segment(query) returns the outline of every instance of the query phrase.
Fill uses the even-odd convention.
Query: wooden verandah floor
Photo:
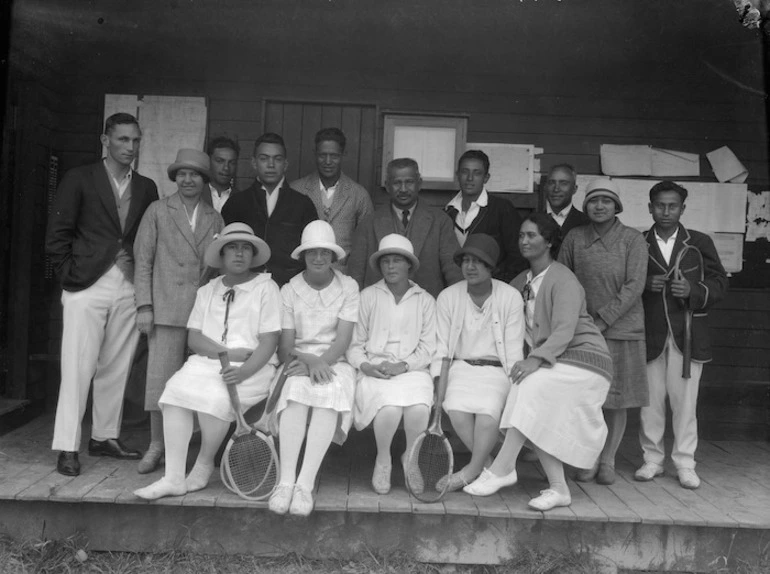
[[[508,558],[522,544],[577,545],[623,567],[692,570],[716,569],[741,555],[741,560],[766,553],[770,535],[770,445],[766,442],[701,441],[698,455],[702,487],[693,492],[680,488],[673,469],[651,483],[637,483],[632,477],[642,458],[636,441],[629,435],[622,445],[617,464],[618,481],[610,487],[570,482],[573,505],[543,513],[528,509],[526,502],[547,484],[538,463],[519,463],[520,484],[489,497],[473,497],[460,492],[450,493],[440,504],[422,504],[407,493],[399,466],[394,464],[393,489],[389,495],[376,495],[369,484],[373,462],[373,437],[367,433],[353,433],[345,446],[332,448],[323,466],[316,491],[316,512],[308,519],[276,516],[266,510],[266,503],[241,500],[223,487],[217,473],[206,490],[150,503],[135,498],[131,491],[160,477],[162,470],[146,476],[137,474],[135,463],[81,455],[82,474],[75,478],[60,476],[55,470],[55,454],[49,450],[53,419],[46,415],[0,438],[0,530],[16,536],[62,536],[84,531],[94,549],[157,550],[179,544],[182,536],[200,552],[278,553],[292,551],[314,555],[340,555],[360,548],[400,547],[422,559],[455,562],[497,562]],[[146,444],[146,430],[127,434],[126,443],[139,448]]]

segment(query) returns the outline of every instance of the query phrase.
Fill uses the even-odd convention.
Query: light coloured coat
[[[176,193],[166,198],[153,202],[143,216],[134,245],[135,265],[135,292],[137,308],[152,305],[155,324],[170,326],[185,327],[194,303],[205,267],[204,260],[205,250],[224,226],[221,216],[207,202],[199,201],[195,233],[191,229],[180,195]]]

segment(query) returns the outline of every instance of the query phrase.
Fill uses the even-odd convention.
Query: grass
[[[430,564],[418,562],[399,552],[384,554],[363,553],[351,559],[339,560],[330,559],[312,560],[294,554],[276,558],[268,558],[245,555],[209,555],[197,554],[184,550],[174,550],[163,553],[89,552],[87,541],[76,536],[61,540],[17,541],[7,536],[0,536],[0,574],[33,574],[88,573],[110,574],[243,573],[266,574],[519,574],[591,574],[598,571],[588,556],[551,551],[545,552],[525,551],[506,564],[497,566],[473,565]]]

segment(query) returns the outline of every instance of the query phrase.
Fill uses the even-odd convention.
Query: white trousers
[[[124,392],[139,335],[135,324],[136,314],[133,286],[114,264],[95,284],[84,290],[75,292],[62,291],[63,325],[61,356],[61,378],[52,449],[60,451],[78,451],[80,447],[82,421],[92,380],[93,384],[93,411],[92,437],[96,440],[119,438]]]
[[[687,379],[682,378],[683,355],[677,350],[669,334],[663,353],[656,359],[646,364],[649,389],[649,406],[641,408],[640,442],[643,450],[644,461],[662,465],[665,459],[664,438],[666,419],[666,396],[668,396],[672,412],[672,423],[674,439],[671,457],[677,469],[682,468],[695,469],[694,455],[697,447],[698,435],[696,412],[699,384],[703,367],[702,363],[691,362],[691,377]]]

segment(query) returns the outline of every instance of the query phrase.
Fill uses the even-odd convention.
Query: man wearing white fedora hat
[[[138,459],[142,453],[128,449],[119,441],[124,391],[139,334],[135,327],[133,242],[143,213],[158,197],[156,183],[132,170],[131,166],[138,152],[141,134],[137,119],[128,114],[120,113],[107,118],[101,141],[108,155],[100,162],[70,170],[61,182],[48,225],[45,247],[62,284],[63,326],[61,356],[61,380],[52,448],[60,452],[57,463],[58,473],[76,477],[80,471],[78,456],[81,437],[81,425],[89,392],[93,385],[93,421],[89,451],[90,455]]]

